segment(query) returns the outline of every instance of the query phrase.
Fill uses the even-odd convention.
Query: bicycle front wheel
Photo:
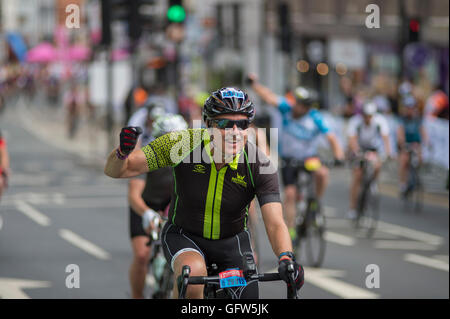
[[[377,187],[378,187],[376,183],[371,183],[363,192],[362,197],[361,195],[360,200],[358,212],[358,216],[356,220],[356,228],[364,232],[367,238],[371,238],[375,232],[379,218],[379,199]]]
[[[326,242],[324,237],[325,229],[325,216],[321,212],[319,208],[317,203],[313,202],[309,205],[312,208],[309,212],[308,216],[307,227],[305,230],[304,247],[307,260],[309,265],[313,267],[320,267],[322,264],[324,259],[326,247]],[[316,204],[317,208],[313,208]]]

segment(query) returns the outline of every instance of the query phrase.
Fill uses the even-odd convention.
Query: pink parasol
[[[82,45],[74,45],[67,49],[65,56],[65,60],[72,61],[82,61],[87,60],[89,59],[91,54],[91,50],[89,47]]]
[[[58,54],[56,50],[51,44],[47,42],[44,42],[36,46],[27,52],[26,60],[27,62],[44,63],[56,61],[58,58]]]

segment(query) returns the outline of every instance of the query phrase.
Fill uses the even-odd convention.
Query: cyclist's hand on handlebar
[[[120,138],[120,152],[125,155],[129,155],[134,149],[136,145],[138,137],[142,133],[142,129],[139,127],[125,127],[121,129]]]
[[[340,167],[344,165],[344,159],[337,159],[337,157],[334,161],[334,166],[336,167]]]
[[[147,233],[152,235],[152,237],[155,237],[153,233],[153,231],[154,233],[159,225],[159,222],[160,218],[159,214],[150,208],[149,209],[145,211],[142,217],[142,226],[143,228]]]
[[[289,258],[284,259],[282,258],[279,262],[278,272],[279,272],[281,279],[287,283],[289,286],[290,282],[290,273],[288,269],[289,264],[293,264],[294,271],[293,275],[295,283],[296,289],[298,290],[303,286],[304,282],[304,271],[302,266],[298,264],[293,260]]]

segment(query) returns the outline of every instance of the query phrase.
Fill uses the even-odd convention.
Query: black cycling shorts
[[[304,161],[291,158],[284,158],[281,163],[282,165],[281,171],[282,175],[283,185],[285,186],[292,185],[296,185],[297,183],[297,178],[300,171],[304,169]],[[313,157],[318,157],[316,156],[310,156]]]
[[[130,238],[133,238],[139,236],[148,236],[148,235],[145,231],[142,225],[142,217],[138,214],[130,207],[129,208],[129,228]],[[156,205],[147,203],[149,207],[157,212],[166,209],[167,205],[169,205],[170,201],[170,200],[165,203]]]
[[[244,252],[249,252],[253,253],[251,245],[251,240],[250,233],[246,230],[232,237],[223,239],[213,240],[206,239],[186,232],[180,227],[168,222],[163,228],[161,235],[162,246],[166,260],[171,266],[173,271],[173,264],[176,258],[181,254],[188,251],[193,251],[199,253],[205,261],[206,265],[216,264],[219,272],[231,268],[243,269],[243,262],[242,257]],[[243,289],[238,290],[236,293],[240,294],[240,299],[258,299],[259,295],[258,290],[258,281],[252,281]]]

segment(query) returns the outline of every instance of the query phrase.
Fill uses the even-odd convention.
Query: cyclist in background
[[[129,213],[129,226],[131,241],[133,252],[133,260],[129,269],[129,277],[132,297],[138,299],[144,298],[145,279],[148,269],[148,264],[151,253],[151,247],[146,245],[149,239],[148,234],[154,230],[154,225],[151,225],[152,220],[168,206],[171,196],[173,182],[173,178],[170,169],[162,169],[151,173],[144,174],[129,180],[128,189]],[[163,110],[157,106],[151,105],[147,108],[147,114],[140,110],[132,116],[129,122],[141,128],[143,132],[137,144],[144,147],[158,135],[162,135],[167,130],[185,129],[188,126],[180,116],[170,115],[165,116]]]
[[[349,149],[350,147],[351,157],[356,157],[363,153],[374,162],[374,179],[378,177],[382,164],[382,160],[379,153],[382,144],[383,144],[385,156],[390,157],[389,127],[387,122],[383,115],[377,113],[377,105],[371,101],[363,104],[362,115],[358,114],[352,117],[349,122],[348,127]],[[346,215],[350,219],[354,219],[357,215],[356,209],[359,190],[362,180],[362,168],[357,164],[352,171],[352,179],[350,193],[350,208]]]
[[[9,170],[10,170],[9,163],[9,155],[6,141],[2,134],[1,129],[0,132],[0,201],[3,193],[8,186]],[[3,224],[3,220],[1,214],[0,216],[0,229],[2,228]]]
[[[207,265],[215,263],[221,272],[228,268],[243,267],[242,252],[251,252],[250,237],[247,228],[248,204],[257,195],[269,240],[273,250],[279,261],[278,273],[285,282],[289,282],[288,266],[293,264],[295,285],[298,290],[302,287],[304,276],[302,267],[296,263],[289,234],[283,219],[276,168],[272,166],[269,159],[252,143],[247,143],[247,130],[254,117],[254,106],[246,93],[234,88],[223,88],[212,93],[205,103],[203,110],[203,117],[208,129],[192,129],[164,135],[156,139],[143,148],[133,152],[139,132],[135,128],[127,127],[122,129],[119,148],[115,149],[109,156],[104,170],[106,175],[117,178],[125,178],[166,167],[171,167],[174,178],[174,189],[169,211],[169,218],[161,233],[165,257],[175,273],[175,278],[180,277],[183,266],[189,265],[193,276],[207,276]],[[258,282],[250,282],[241,292],[241,298],[258,298]],[[186,298],[203,298],[203,285],[192,285],[187,288]]]
[[[295,222],[297,194],[297,178],[299,170],[303,167],[304,161],[309,158],[318,156],[318,147],[319,137],[324,134],[332,149],[334,157],[339,161],[344,161],[344,154],[334,133],[331,132],[321,113],[312,107],[318,103],[318,94],[313,90],[302,87],[296,88],[293,93],[295,98],[295,104],[293,105],[284,97],[277,95],[268,88],[259,83],[255,75],[249,75],[248,78],[254,91],[267,103],[278,109],[282,116],[281,156],[282,160],[282,177],[284,184],[284,204],[286,220],[291,238],[294,240],[297,235],[295,227]],[[328,183],[328,168],[322,165],[314,174],[316,179],[316,191],[319,201],[322,198]]]
[[[2,195],[4,191],[8,186],[9,168],[9,155],[6,141],[2,134],[1,130],[0,133],[0,200]]]
[[[404,97],[402,104],[403,108],[402,116],[399,120],[399,125],[397,131],[397,143],[399,151],[399,168],[400,194],[404,194],[406,190],[409,156],[408,148],[411,148],[417,152],[420,164],[422,161],[422,151],[421,144],[427,144],[427,136],[422,124],[422,118],[419,113],[417,102],[417,100],[411,95]]]

